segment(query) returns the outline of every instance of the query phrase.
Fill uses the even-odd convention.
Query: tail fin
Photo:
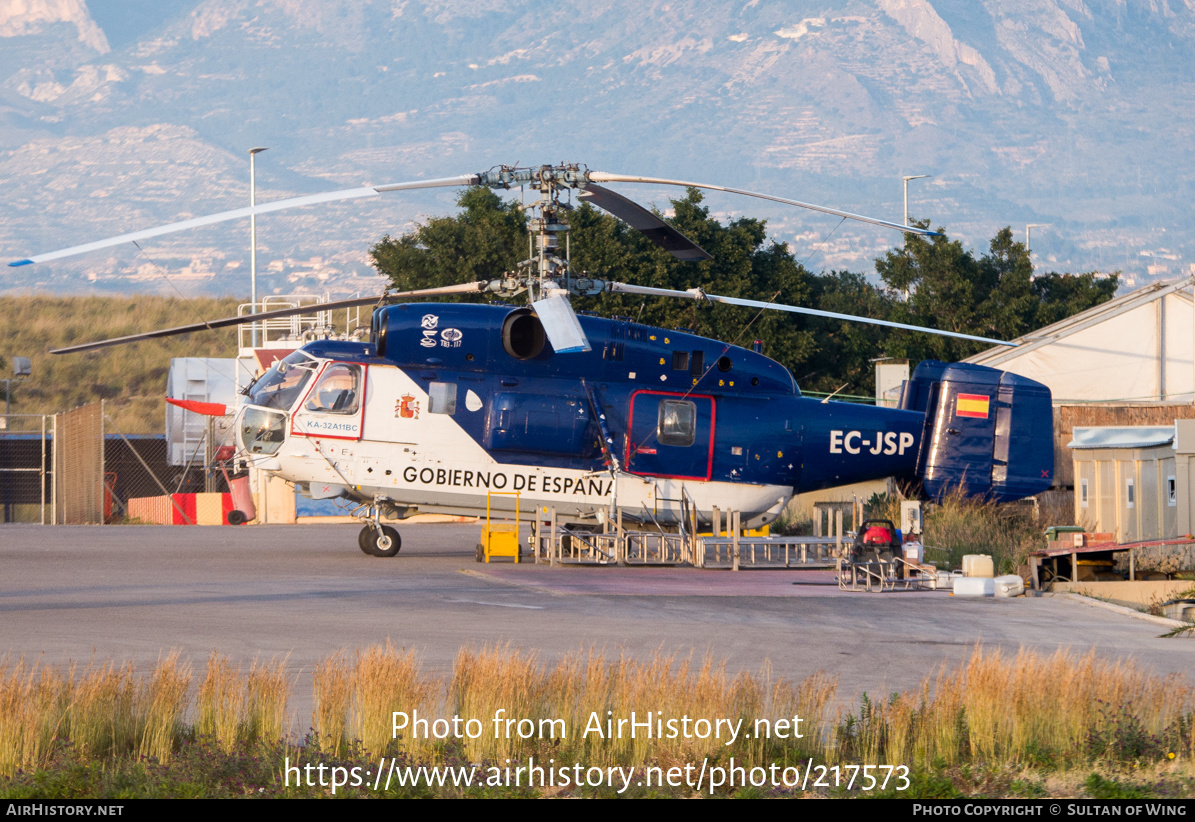
[[[900,408],[924,412],[925,418],[916,470],[930,496],[938,497],[957,488],[968,494],[1004,502],[1044,492],[1052,485],[1054,466],[1052,398],[1048,387],[1027,378],[978,365],[929,361],[919,364],[902,392]]]

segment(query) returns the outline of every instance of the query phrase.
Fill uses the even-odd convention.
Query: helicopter
[[[488,280],[325,303],[321,310],[374,304],[368,341],[325,339],[311,342],[275,363],[247,388],[235,424],[239,458],[259,470],[285,479],[311,499],[347,499],[363,524],[357,544],[366,555],[395,556],[402,546],[398,530],[382,521],[425,513],[475,515],[493,508],[556,509],[560,522],[585,525],[618,514],[658,528],[674,526],[691,510],[702,525],[712,522],[714,509],[738,511],[747,528],[774,522],[794,494],[891,475],[917,481],[931,497],[953,490],[998,501],[1028,497],[1050,487],[1053,469],[1051,396],[1047,386],[1017,375],[971,364],[922,362],[905,383],[897,409],[805,398],[788,370],[762,353],[689,333],[576,312],[570,299],[605,293],[664,296],[828,317],[1007,345],[987,338],[770,302],[615,282],[573,270],[568,257],[566,192],[606,210],[682,261],[710,260],[710,255],[663,219],[601,183],[649,183],[709,189],[756,197],[907,232],[933,236],[934,232],[780,197],[710,184],[591,171],[577,163],[528,167],[501,166],[476,174],[329,192],[228,211],[26,258],[9,265],[27,265],[208,224],[294,207],[405,190],[451,186],[526,187],[539,196],[529,207],[531,255],[513,270]],[[53,350],[56,355],[297,314],[310,309],[292,308],[153,331]],[[489,295],[491,304],[406,301],[455,294]]]

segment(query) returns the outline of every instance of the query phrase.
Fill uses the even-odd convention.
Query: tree
[[[1100,276],[1094,272],[1075,275],[1050,272],[1034,279],[1032,285],[1038,304],[1035,327],[1041,328],[1107,301],[1113,297],[1119,286],[1119,271],[1107,276]]]
[[[681,262],[611,216],[586,207],[579,210],[573,222],[574,265],[600,278],[677,290],[699,287],[711,294],[800,305],[808,302],[808,274],[795,260],[786,244],[767,241],[765,221],[742,217],[725,225],[710,216],[700,191],[690,188],[683,199],[672,200],[672,225],[712,255],[713,259],[698,263]],[[779,312],[667,298],[606,295],[596,302],[599,311],[629,316],[662,328],[679,328],[749,348],[755,339],[762,339],[766,353],[793,370],[816,349],[813,338],[800,321]]]
[[[457,199],[463,213],[456,216],[432,218],[411,233],[395,239],[387,235],[370,250],[377,271],[390,279],[393,290],[402,291],[443,286],[494,278],[515,267],[516,263],[527,256],[526,216],[516,201],[503,203],[489,188],[473,187],[465,190]]]
[[[916,235],[907,235],[904,246],[876,260],[876,270],[892,291],[909,293],[909,299],[894,303],[892,318],[901,322],[998,339],[1009,340],[1111,298],[1117,288],[1117,277],[1096,280],[1095,275],[1045,275],[1034,280],[1030,258],[1024,244],[1014,240],[1010,227],[1005,227],[991,240],[988,253],[977,259],[957,241],[948,240],[942,227],[931,241]],[[901,354],[912,359],[959,360],[985,349],[986,345],[944,337],[899,333],[890,338],[889,355]]]
[[[817,342],[817,350],[802,363],[797,375],[799,384],[803,390],[818,392],[833,392],[841,388],[846,394],[874,396],[874,358],[885,355],[892,329],[864,323],[809,317],[806,326]],[[890,319],[898,299],[894,292],[871,284],[863,274],[843,271],[810,277],[810,305],[822,310],[880,319]]]

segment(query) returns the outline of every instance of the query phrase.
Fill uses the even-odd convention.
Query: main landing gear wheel
[[[372,547],[373,537],[373,527],[366,525],[359,533],[358,543],[362,552],[368,556],[374,556]]]
[[[397,530],[390,526],[382,526],[380,531],[367,524],[359,534],[359,548],[368,555],[380,557],[392,557],[398,554],[401,548],[401,538]]]

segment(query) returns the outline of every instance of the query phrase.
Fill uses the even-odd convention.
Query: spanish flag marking
[[[977,395],[960,393],[957,398],[956,415],[962,417],[988,419],[990,399],[987,395]]]

